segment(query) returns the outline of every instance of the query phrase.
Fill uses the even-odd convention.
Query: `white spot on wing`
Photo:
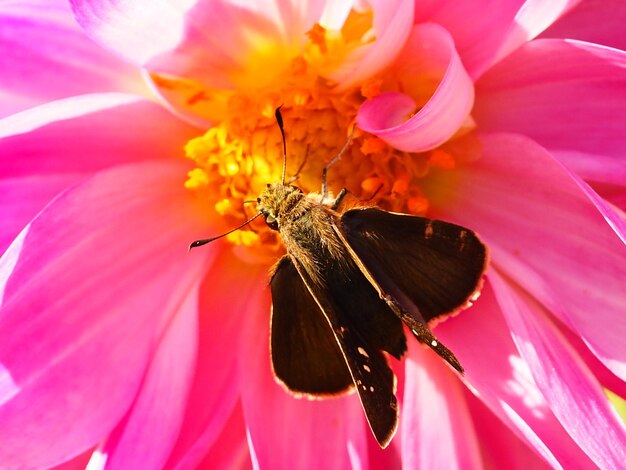
[[[432,221],[428,221],[425,228],[425,232],[424,235],[426,239],[428,239],[433,235],[434,231],[432,227]]]
[[[358,347],[357,350],[362,356],[369,358],[369,356],[363,347]]]

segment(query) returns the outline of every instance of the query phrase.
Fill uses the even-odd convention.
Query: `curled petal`
[[[158,338],[195,279],[203,269],[204,257],[185,257],[186,243],[206,228],[193,211],[193,200],[181,183],[185,178],[186,165],[176,161],[169,163],[145,163],[116,168],[99,174],[60,195],[26,227],[0,259],[0,442],[0,460],[4,465],[37,468],[47,467],[69,459],[102,441],[128,410],[135,397]]]
[[[414,6],[414,0],[373,0],[372,5],[374,17],[373,31],[376,37],[375,43],[361,45],[351,56],[345,59],[338,69],[330,73],[328,78],[338,83],[340,89],[345,89],[354,84],[361,83],[368,78],[383,70],[394,61],[409,37],[412,29],[412,22]]]
[[[466,119],[473,105],[474,95],[473,85],[454,49],[453,39],[442,27],[432,24],[415,26],[405,48],[397,60],[399,66],[398,75],[407,81],[424,74],[430,77],[434,72],[440,79],[436,85],[428,89],[433,92],[431,97],[411,96],[397,92],[383,93],[365,102],[361,107],[357,116],[357,122],[360,128],[377,136],[394,147],[406,151],[422,151],[434,148],[447,140],[458,131]]]

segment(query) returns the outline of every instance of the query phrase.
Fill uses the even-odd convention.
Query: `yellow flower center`
[[[283,146],[280,132],[274,117],[275,108],[281,106],[287,145],[287,179],[306,192],[321,191],[322,169],[343,147],[352,131],[359,106],[367,99],[391,87],[392,74],[382,75],[348,89],[337,91],[334,84],[324,77],[354,49],[371,40],[371,15],[352,13],[341,31],[329,31],[316,24],[307,34],[308,42],[302,51],[291,60],[289,66],[268,85],[260,87],[251,86],[222,92],[211,90],[210,103],[220,102],[219,120],[203,135],[188,142],[185,153],[196,164],[184,185],[208,200],[212,213],[207,215],[221,220],[224,231],[238,225],[256,213],[256,199],[268,183],[280,181],[283,162]],[[421,189],[421,183],[433,169],[446,170],[454,168],[455,162],[452,155],[440,149],[424,153],[408,153],[394,149],[376,137],[356,129],[351,144],[340,160],[328,172],[329,189],[336,195],[344,186],[358,199],[392,211],[423,215],[428,211],[429,201]],[[259,219],[250,225],[229,235],[227,239],[233,244],[252,248],[257,255],[261,245],[274,256],[283,249],[276,234]],[[192,97],[188,96],[187,103],[193,105],[209,93],[198,92]]]

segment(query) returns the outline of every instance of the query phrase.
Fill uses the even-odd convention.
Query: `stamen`
[[[185,187],[198,193],[220,219],[225,232],[246,220],[255,209],[250,207],[247,215],[243,208],[243,201],[255,201],[267,184],[281,181],[298,186],[305,192],[319,192],[322,185],[322,170],[346,143],[361,103],[385,90],[397,90],[402,86],[390,71],[339,93],[327,79],[327,73],[359,47],[374,40],[371,13],[351,12],[341,31],[332,31],[316,24],[307,34],[309,40],[301,54],[290,59],[282,75],[270,85],[232,90],[203,90],[199,84],[154,77],[156,82],[174,92],[179,89],[184,93],[184,98],[195,113],[202,102],[215,125],[203,135],[189,141],[185,149],[187,157],[197,166],[189,172]],[[429,197],[422,191],[423,182],[433,173],[455,169],[455,156],[447,150],[437,149],[424,153],[410,153],[396,150],[377,137],[357,130],[341,158],[328,172],[329,193],[337,195],[342,188],[347,188],[359,203],[376,204],[387,210],[423,215],[429,210]],[[283,248],[277,235],[259,219],[239,230],[225,235],[226,240],[236,245],[277,252]],[[280,131],[273,113],[280,104],[284,123],[287,170],[282,174],[284,149]]]

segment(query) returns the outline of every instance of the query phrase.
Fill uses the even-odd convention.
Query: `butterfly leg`
[[[422,343],[428,346],[436,352],[441,357],[447,361],[454,369],[463,374],[464,370],[454,353],[447,348],[444,344],[439,341],[425,324],[417,320],[408,312],[390,295],[386,295],[383,299],[396,315],[408,326],[415,337]]]
[[[355,197],[357,197],[346,188],[342,188],[340,192],[330,207],[333,210],[337,210],[345,197],[345,196],[349,194]],[[369,198],[364,200],[359,201],[363,203],[367,203],[372,200],[383,187],[382,183],[376,190]]]
[[[329,207],[333,210],[337,210],[343,200],[347,194],[351,194],[349,190],[346,188],[342,188],[338,195],[331,206]]]
[[[338,162],[349,146],[353,138],[356,127],[356,124],[352,129],[347,141],[337,155],[331,159],[327,165],[322,169],[322,197],[321,202],[323,203],[324,199],[328,196],[327,177],[327,173],[329,168],[337,162]]]

